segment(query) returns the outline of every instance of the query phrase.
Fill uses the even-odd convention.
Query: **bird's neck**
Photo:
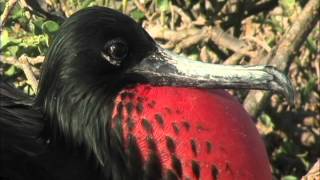
[[[70,87],[52,89],[47,91],[47,96],[37,97],[36,106],[41,108],[46,120],[45,134],[50,140],[52,144],[63,144],[69,149],[79,149],[88,155],[85,157],[94,157],[101,166],[110,163],[107,162],[110,150],[108,145],[109,143],[109,137],[110,121],[114,104],[114,99],[117,93],[116,90],[101,86],[97,88],[92,87],[88,88]]]

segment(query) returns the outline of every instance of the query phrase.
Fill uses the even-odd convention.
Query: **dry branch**
[[[178,51],[189,47],[193,45],[201,43],[201,42],[210,40],[219,46],[225,48],[229,49],[237,53],[253,58],[255,56],[250,50],[244,41],[242,41],[225,32],[221,29],[216,27],[208,26],[203,26],[202,28],[190,27],[183,28],[176,31],[170,30],[160,25],[156,25],[152,26],[147,26],[147,30],[153,38],[165,40],[169,41],[171,45],[176,47]]]
[[[244,56],[244,55],[239,53],[235,53],[229,57],[225,60],[223,64],[230,65],[234,65],[239,63],[240,61]]]
[[[320,1],[318,0],[310,0],[305,6],[303,10],[300,15],[294,23],[284,35],[279,42],[275,49],[268,54],[262,61],[263,63],[270,64],[276,67],[280,70],[285,71],[289,67],[290,63],[290,59],[299,49],[303,43],[306,39],[308,35],[316,25],[318,20],[319,20],[320,14],[319,15]],[[254,91],[250,91],[244,102],[244,106],[251,116],[256,117],[257,115],[263,108],[270,96],[270,92]]]
[[[181,18],[183,22],[187,24],[191,24],[192,23],[192,19],[180,8],[174,5],[171,5],[172,8],[174,12],[175,12],[179,15],[180,15]]]
[[[2,14],[0,19],[1,21],[1,30],[5,25],[6,23],[10,13],[13,8],[17,2],[17,0],[10,0],[6,3],[5,8]]]
[[[23,55],[17,59],[13,57],[7,57],[0,55],[0,62],[13,65],[21,69],[25,74],[27,79],[27,83],[31,86],[34,92],[37,92],[38,82],[36,78],[32,69],[32,65],[38,64],[43,62],[44,58],[43,56],[39,56],[34,58],[27,57],[26,55]]]
[[[210,37],[212,41],[218,45],[231,50],[237,53],[239,53],[250,57],[253,58],[254,56],[251,52],[250,54],[250,50],[248,47],[245,42],[240,40],[225,32],[221,29],[216,27],[212,27],[210,33]]]

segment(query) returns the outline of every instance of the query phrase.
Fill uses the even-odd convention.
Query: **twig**
[[[44,59],[44,56],[38,56],[34,58],[32,58],[28,57],[28,62],[33,65],[34,65],[38,64],[43,63]]]
[[[204,62],[208,62],[209,60],[209,56],[207,52],[207,47],[205,46],[203,46],[200,51],[200,60]]]
[[[209,30],[210,29],[204,28],[196,34],[188,36],[189,37],[183,38],[176,46],[176,50],[177,48],[178,52],[191,46],[197,44],[202,41],[208,41],[209,37],[208,38]]]
[[[239,53],[234,53],[234,54],[227,58],[223,63],[223,64],[232,65],[238,64],[240,60],[244,57],[244,55]]]
[[[26,56],[27,55],[23,55],[17,59],[13,57],[7,57],[0,55],[0,61],[3,63],[10,64],[22,69],[25,74],[27,79],[27,83],[31,86],[34,92],[37,92],[38,82],[36,78],[35,77],[34,73],[30,64],[35,65],[43,62],[44,58],[43,56],[39,56],[35,58],[31,58]]]
[[[0,19],[1,21],[1,30],[5,25],[6,23],[10,13],[13,8],[17,2],[17,0],[10,0],[6,3],[5,8],[2,14]]]
[[[173,43],[169,44],[173,44],[178,47],[178,50],[186,48],[204,41],[208,41],[209,39],[219,46],[229,49],[237,53],[239,53],[249,57],[254,58],[255,54],[251,52],[245,42],[238,39],[220,29],[216,27],[208,26],[204,26],[201,28],[192,27],[188,27],[174,31],[170,30],[158,25],[154,25],[156,26],[151,26],[147,27],[147,31],[151,34],[152,37],[158,39],[167,40]]]
[[[184,24],[175,31],[170,30],[165,27],[157,25],[153,26],[151,25],[147,27],[147,30],[151,35],[154,38],[168,41],[169,42],[165,45],[170,47],[175,46],[179,52],[179,50],[187,48],[195,44],[198,44],[202,42],[206,42],[210,39],[212,41],[220,47],[226,48],[231,50],[237,53],[254,58],[255,54],[249,51],[251,50],[244,41],[240,40],[225,32],[221,29],[217,27],[209,26],[205,26],[205,19],[197,18],[202,26],[199,28],[194,25],[190,17],[180,8],[176,6],[172,5],[171,7],[176,14],[180,16],[183,23]]]
[[[256,38],[252,36],[245,36],[241,38],[241,39],[254,42],[258,45],[264,49],[269,53],[270,53],[272,49],[270,47],[267,43]]]
[[[19,58],[21,62],[21,68],[24,72],[26,76],[27,80],[27,83],[31,85],[32,88],[35,93],[37,92],[38,82],[32,70],[31,69],[30,65],[28,61],[28,57],[24,55]]]
[[[218,45],[229,49],[235,52],[240,53],[244,55],[248,56],[252,58],[254,57],[254,54],[250,53],[250,50],[246,44],[246,43],[240,40],[225,32],[221,29],[216,27],[211,27],[210,36],[211,40]]]
[[[9,57],[1,55],[0,56],[0,60],[1,62],[14,65],[19,66],[20,61],[19,63],[20,57],[17,61],[17,59],[13,57]],[[27,57],[28,61],[29,64],[34,65],[38,64],[43,63],[44,59],[44,56],[36,56],[38,57],[30,58],[32,57]]]
[[[182,22],[183,22],[187,24],[191,24],[192,21],[190,17],[180,8],[174,5],[171,5],[174,12],[176,12],[179,16],[180,14]]]
[[[200,30],[195,28],[188,28],[180,29],[177,31],[170,30],[158,24],[159,25],[154,25],[146,27],[148,32],[150,33],[153,38],[157,39],[161,39],[169,41],[174,43],[175,44],[189,36],[195,35],[200,33]]]
[[[279,42],[275,49],[269,53],[263,61],[276,67],[280,70],[284,71],[289,67],[290,63],[290,57],[294,55],[295,53],[301,46],[306,39],[308,35],[312,30],[315,26],[320,16],[319,12],[320,4],[320,0],[310,0],[305,6],[303,10],[300,15],[295,22],[290,28],[284,35]],[[245,108],[251,116],[256,117],[257,115],[263,108],[270,96],[270,92],[254,91],[250,91],[243,104]]]
[[[175,29],[175,20],[176,18],[173,6],[171,3],[170,8],[171,17],[170,20],[170,29]]]
[[[69,3],[63,0],[59,0],[60,6],[61,6],[61,10],[63,11],[67,18],[68,17],[72,14],[73,14],[73,11],[75,9],[73,8],[68,7],[67,3]],[[72,11],[71,9],[72,9],[73,9]]]

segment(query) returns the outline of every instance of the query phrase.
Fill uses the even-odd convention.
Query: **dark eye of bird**
[[[127,44],[124,40],[120,39],[114,39],[107,42],[104,47],[104,51],[102,54],[105,59],[110,63],[113,65],[120,66],[122,60],[127,57],[128,53],[128,48]]]

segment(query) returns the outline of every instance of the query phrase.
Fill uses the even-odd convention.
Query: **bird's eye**
[[[105,59],[110,63],[117,66],[120,66],[122,60],[127,57],[128,53],[128,48],[127,44],[124,40],[120,39],[114,39],[107,42],[104,47],[104,51],[102,54]]]

